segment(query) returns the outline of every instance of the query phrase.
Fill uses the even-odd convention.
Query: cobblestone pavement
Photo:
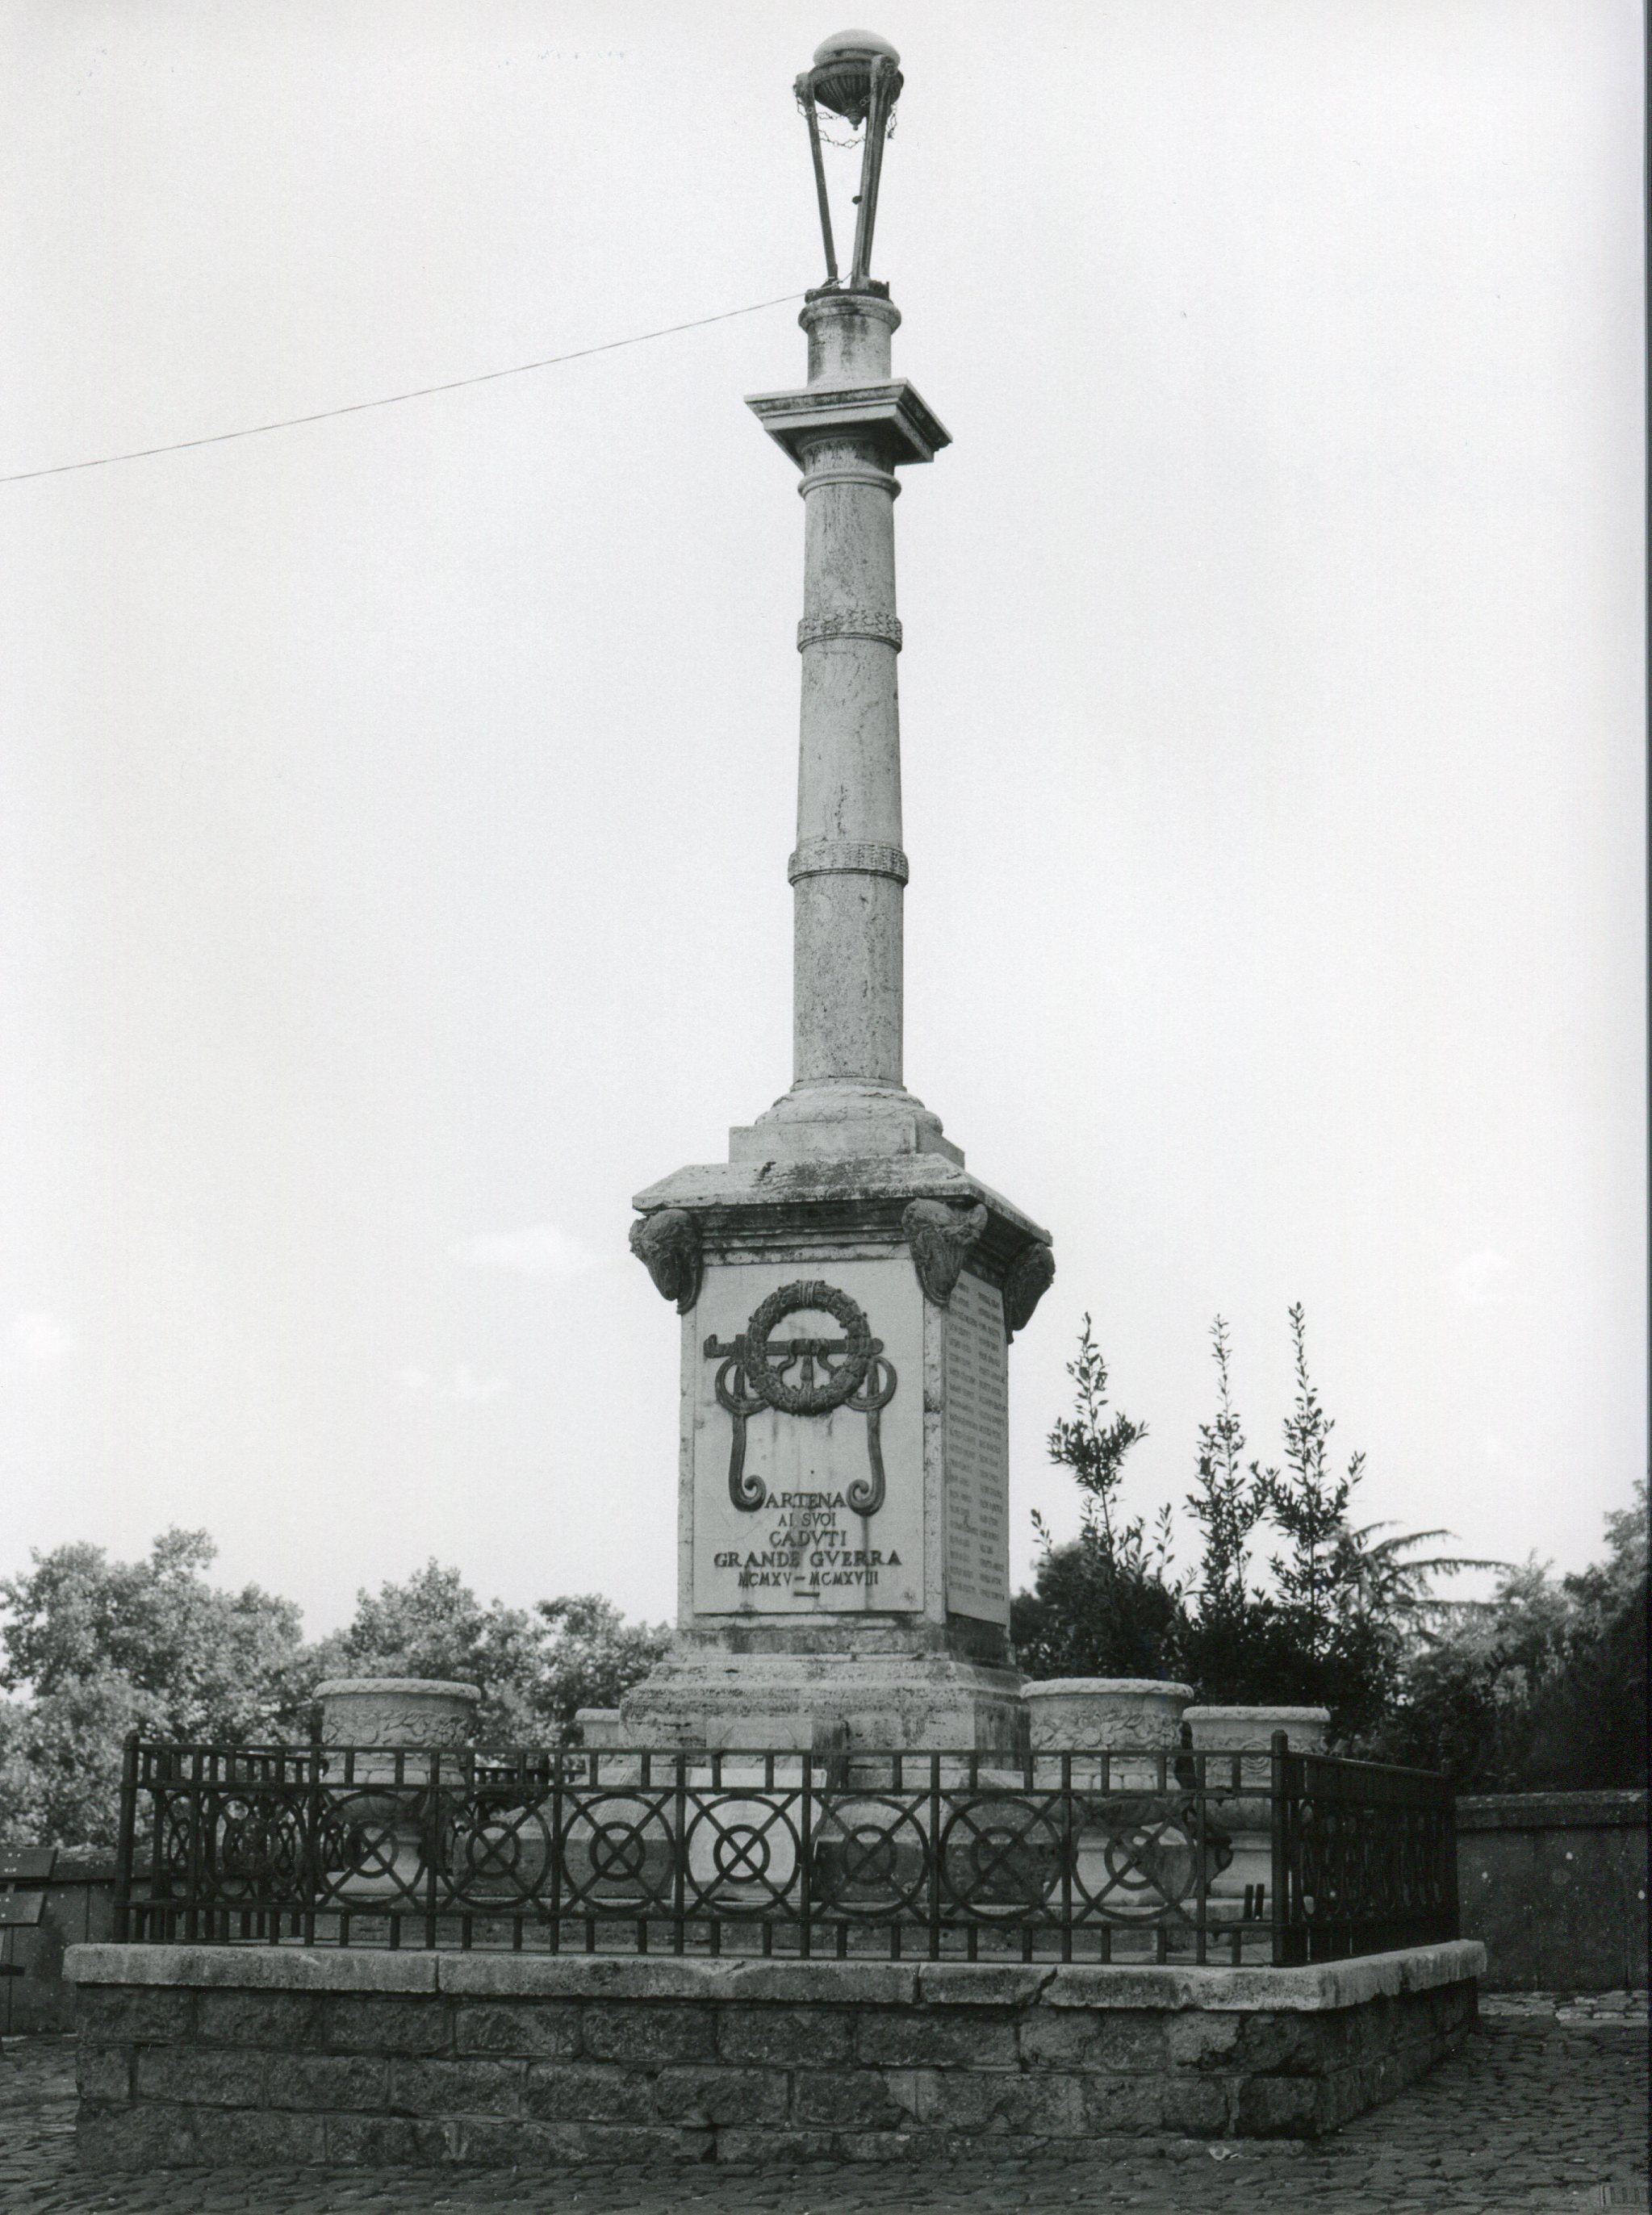
[[[1237,2203],[1256,2215],[1312,2209],[1319,2215],[1561,2215],[1598,2206],[1647,2207],[1647,2051],[1644,1997],[1598,1996],[1587,2003],[1545,1996],[1486,1996],[1481,2028],[1462,2049],[1421,2084],[1315,2146],[1180,2141],[1153,2147],[1110,2140],[1084,2164],[1021,2162],[858,2169],[817,2166],[744,2173],[728,2166],[664,2172],[566,2170],[552,2176],[497,2171],[173,2171],[132,2178],[82,2174],[72,2158],[73,2047],[66,2037],[9,2041],[0,2062],[0,2208],[7,2215],[1071,2215],[1075,2210],[1132,2208],[1145,2215],[1229,2215]]]

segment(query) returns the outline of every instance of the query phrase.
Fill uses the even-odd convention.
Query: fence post
[[[814,1786],[812,1750],[805,1750],[801,1757],[801,1800],[799,1854],[802,1879],[799,1899],[801,1956],[806,1960],[811,1957],[815,1881],[816,1824],[814,1803]]]
[[[1289,1966],[1292,1953],[1289,1911],[1290,1874],[1287,1733],[1276,1730],[1270,1738],[1270,1810],[1273,1966]]]
[[[442,1833],[441,1753],[433,1749],[429,1756],[428,1786],[429,1821],[426,1852],[425,1885],[426,1902],[426,1947],[431,1950],[436,1948]]]
[[[304,1945],[315,1945],[316,1905],[322,1890],[323,1854],[322,1723],[321,1702],[316,1701],[310,1706],[304,1819],[303,1824],[304,1855],[303,1888],[304,1905],[300,1928]]]
[[[672,1806],[672,1945],[674,1954],[680,1955],[685,1950],[685,1924],[688,1849],[686,1807],[687,1800],[687,1754],[680,1749],[676,1752]],[[709,1750],[714,1778],[721,1775],[720,1751]]]
[[[136,1806],[139,1737],[136,1730],[127,1733],[124,1740],[122,1774],[120,1797],[116,1875],[114,1915],[114,1940],[118,1943],[129,1942],[136,1824]]]

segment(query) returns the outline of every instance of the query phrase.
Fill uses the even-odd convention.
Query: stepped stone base
[[[105,2171],[254,2164],[482,2164],[546,2169],[577,2163],[869,2161],[1094,2154],[1095,2138],[1312,2138],[1392,2095],[1459,2044],[1472,2024],[1484,1949],[1460,1942],[1315,1967],[1287,1969],[706,1960],[235,1947],[85,1946],[70,1951],[80,2033],[78,2148],[83,2167]]]
[[[609,1742],[620,1747],[654,1750],[921,1751],[980,1750],[1015,1758],[1026,1746],[1027,1715],[1018,1671],[965,1662],[949,1655],[730,1653],[710,1648],[669,1655],[621,1702],[619,1726]]]

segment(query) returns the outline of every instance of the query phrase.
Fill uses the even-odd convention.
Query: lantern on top
[[[795,80],[796,98],[808,123],[826,266],[826,289],[887,291],[868,276],[875,218],[884,143],[893,125],[894,108],[903,86],[897,51],[886,40],[865,30],[847,30],[827,39],[815,50],[813,67]],[[820,107],[863,130],[860,189],[854,200],[857,211],[851,269],[846,285],[839,275],[821,150]]]

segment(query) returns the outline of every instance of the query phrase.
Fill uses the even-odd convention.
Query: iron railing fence
[[[1442,1940],[1457,1935],[1453,1804],[1446,1780],[1428,1773],[1290,1752],[1281,1735],[1268,1755],[1086,1750],[1008,1758],[989,1753],[699,1752],[127,1744],[119,1865],[117,1935],[150,1941],[808,1956],[1292,1964]]]
[[[1459,1936],[1455,1799],[1447,1779],[1434,1773],[1343,1758],[1284,1753],[1275,1829],[1281,1963],[1337,1959]]]

